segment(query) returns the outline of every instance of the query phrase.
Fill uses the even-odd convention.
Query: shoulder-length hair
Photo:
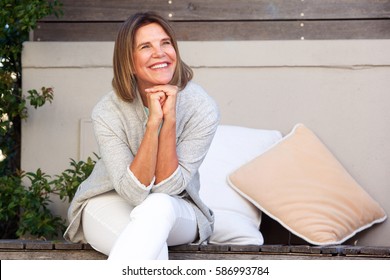
[[[173,30],[168,21],[156,13],[152,12],[146,12],[144,13],[137,13],[130,17],[121,25],[115,42],[113,58],[113,68],[114,76],[112,81],[112,85],[115,91],[124,101],[131,102],[136,98],[137,86],[137,80],[135,75],[133,51],[135,46],[135,35],[138,29],[141,27],[151,23],[156,23],[160,25],[171,39],[174,48],[176,52],[177,62],[173,77],[169,84],[178,86],[182,90],[193,77],[193,72],[191,68],[181,60],[176,38]]]

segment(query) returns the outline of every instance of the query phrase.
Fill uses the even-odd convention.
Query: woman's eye
[[[168,41],[163,41],[163,45],[171,45],[171,41],[170,41],[166,40]]]

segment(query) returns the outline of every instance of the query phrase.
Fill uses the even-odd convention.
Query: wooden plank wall
[[[153,10],[170,19],[176,31],[179,40],[292,40],[306,39],[313,40],[338,39],[390,39],[390,0],[232,0],[109,0],[62,0],[64,15],[59,19],[50,16],[39,22],[37,29],[32,33],[32,40],[41,41],[113,41],[119,26],[128,16],[136,12]]]

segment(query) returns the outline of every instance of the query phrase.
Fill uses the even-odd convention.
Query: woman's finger
[[[169,85],[160,85],[156,86],[149,88],[145,90],[148,93],[158,92],[160,91],[164,92],[167,96],[174,95],[178,92],[178,88],[177,86]]]

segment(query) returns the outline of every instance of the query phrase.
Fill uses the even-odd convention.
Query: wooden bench
[[[365,247],[347,245],[327,246],[291,245],[265,245],[259,246],[219,245],[182,245],[169,248],[170,259],[175,260],[285,260],[289,259],[296,260],[320,259],[324,260],[352,259],[390,259],[390,247]],[[106,256],[96,251],[89,244],[75,244],[60,240],[49,241],[35,240],[0,240],[0,260],[106,260]]]

